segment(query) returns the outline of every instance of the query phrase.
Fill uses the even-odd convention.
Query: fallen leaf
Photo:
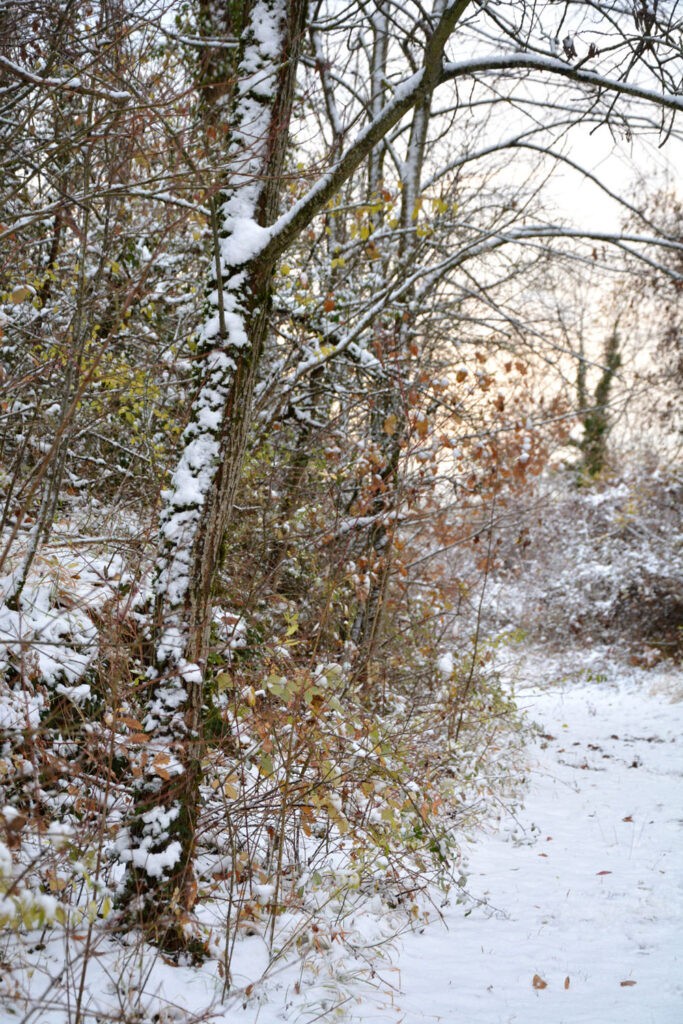
[[[569,976],[566,976],[564,980],[564,990],[568,990],[570,986],[570,980]]]
[[[622,819],[623,822],[633,822],[633,818],[630,814]]]
[[[532,984],[534,989],[539,990],[545,989],[549,984],[537,974],[535,974],[532,980]]]
[[[638,983],[634,980],[624,980],[620,982],[620,986],[623,987],[631,987],[636,985]]]
[[[596,873],[597,876],[601,876],[608,875],[612,873],[612,871],[608,870],[602,870]]]

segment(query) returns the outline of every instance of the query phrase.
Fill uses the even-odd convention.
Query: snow
[[[161,878],[167,870],[172,868],[179,860],[181,853],[181,844],[177,841],[170,842],[163,850],[156,852],[151,852],[146,847],[147,840],[143,839],[141,845],[131,851],[131,859],[136,868],[145,870],[150,877]]]
[[[119,1018],[122,993],[134,991],[141,1018],[193,1022],[208,1018],[219,1024],[280,1024],[281,1020],[424,1024],[678,1024],[683,997],[682,945],[683,889],[680,879],[681,801],[683,792],[683,686],[680,671],[665,663],[647,671],[615,660],[605,649],[571,650],[555,655],[538,647],[502,667],[528,717],[538,723],[538,736],[527,756],[528,784],[523,808],[502,808],[487,835],[476,834],[464,840],[467,881],[445,905],[440,894],[411,922],[400,906],[391,912],[376,893],[356,891],[352,910],[344,910],[343,939],[314,930],[288,912],[277,918],[276,947],[289,937],[289,953],[273,962],[259,921],[239,933],[232,955],[233,990],[225,992],[215,959],[197,969],[177,964],[135,944],[129,950],[103,930],[94,934],[96,957],[88,962],[85,996],[89,1015]],[[57,926],[23,949],[5,984],[0,979],[0,1001],[7,1010],[39,1008],[45,1024],[62,1024],[68,1017],[53,986],[49,1004],[41,997],[48,979],[58,978],[66,959],[82,971],[77,935],[68,943]],[[160,877],[176,863],[177,843],[158,849],[175,811],[156,806],[144,815],[145,836],[136,849],[127,848],[125,829],[116,840],[122,860],[131,859],[153,877]],[[214,929],[220,961],[221,903],[208,900],[200,908],[203,923]],[[269,881],[253,881],[256,902],[265,907],[277,893]],[[60,903],[43,894],[45,920],[54,920]],[[0,844],[0,877],[12,871],[10,852]],[[69,827],[57,826],[48,833],[51,843],[69,839]],[[21,901],[34,906],[36,894],[21,891]],[[330,862],[329,872],[345,870]]]
[[[441,676],[446,679],[450,678],[453,672],[454,666],[454,660],[451,652],[447,652],[440,656],[437,662],[437,668]]]
[[[681,801],[683,794],[683,691],[679,677],[676,704],[665,672],[659,677],[660,693],[644,674],[620,679],[607,664],[605,682],[577,682],[527,687],[521,698],[542,729],[522,813],[503,814],[495,832],[482,842],[470,844],[468,890],[474,904],[466,918],[459,906],[445,908],[443,922],[405,937],[396,965],[383,973],[384,985],[348,1019],[397,1021],[399,1007],[407,1022],[466,1021],[470,1024],[579,1024],[673,1024],[680,1021],[683,1002],[683,888],[680,881]],[[552,667],[559,673],[567,672],[567,660]],[[534,988],[534,975],[548,986]],[[538,665],[547,678],[548,663]]]
[[[230,233],[222,242],[222,252],[225,263],[234,266],[247,262],[260,252],[271,238],[271,229],[259,226],[251,217],[238,217],[225,213],[223,220],[224,229]]]

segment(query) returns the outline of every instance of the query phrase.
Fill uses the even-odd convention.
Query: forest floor
[[[520,707],[538,726],[537,738],[528,750],[528,787],[515,808],[501,807],[500,819],[462,845],[467,894],[441,907],[438,893],[433,908],[409,930],[401,909],[379,913],[378,897],[358,902],[358,917],[347,925],[363,940],[356,966],[331,950],[315,975],[294,960],[270,966],[265,941],[258,933],[237,942],[232,963],[234,988],[223,1003],[215,962],[196,968],[181,966],[105,941],[99,944],[88,967],[84,1003],[86,1021],[129,1021],[121,977],[131,978],[138,963],[135,1005],[148,1007],[139,1024],[188,1024],[203,1020],[226,1024],[311,1024],[315,1021],[363,1021],[369,1024],[517,1024],[678,1024],[683,1018],[683,842],[683,683],[680,671],[665,662],[647,671],[614,659],[603,649],[550,655],[538,650],[517,654],[504,671],[514,682]],[[30,951],[26,965],[12,973],[12,983],[23,989],[25,999],[5,1001],[0,1021],[58,1024],[73,1020],[73,1010],[60,997],[71,974],[71,991],[81,970],[56,937]]]

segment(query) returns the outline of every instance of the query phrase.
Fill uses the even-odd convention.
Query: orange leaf
[[[564,980],[564,990],[568,990],[570,986],[570,979],[568,975]]]
[[[429,425],[427,417],[419,417],[415,423],[417,432],[420,439],[424,440],[427,436],[428,430]]]
[[[121,716],[119,720],[121,723],[134,731],[140,732],[144,732],[144,724],[137,719],[131,716]]]
[[[384,431],[390,438],[396,432],[397,426],[397,417],[392,413],[386,417],[383,426]]]
[[[549,984],[537,974],[535,974],[532,980],[532,984],[534,989],[539,990],[545,989]]]

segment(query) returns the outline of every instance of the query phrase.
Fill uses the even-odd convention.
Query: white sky
[[[639,175],[655,190],[669,180],[683,197],[683,142],[671,137],[661,149],[656,143],[635,135],[631,141],[615,140],[606,126],[593,130],[589,127],[577,126],[571,130],[571,155],[576,162],[584,164],[591,172],[604,181],[612,191],[623,194],[636,206],[641,200],[637,179]],[[564,215],[572,219],[578,227],[609,231],[618,230],[624,215],[623,209],[600,189],[567,167],[558,168],[547,186],[548,194]]]

